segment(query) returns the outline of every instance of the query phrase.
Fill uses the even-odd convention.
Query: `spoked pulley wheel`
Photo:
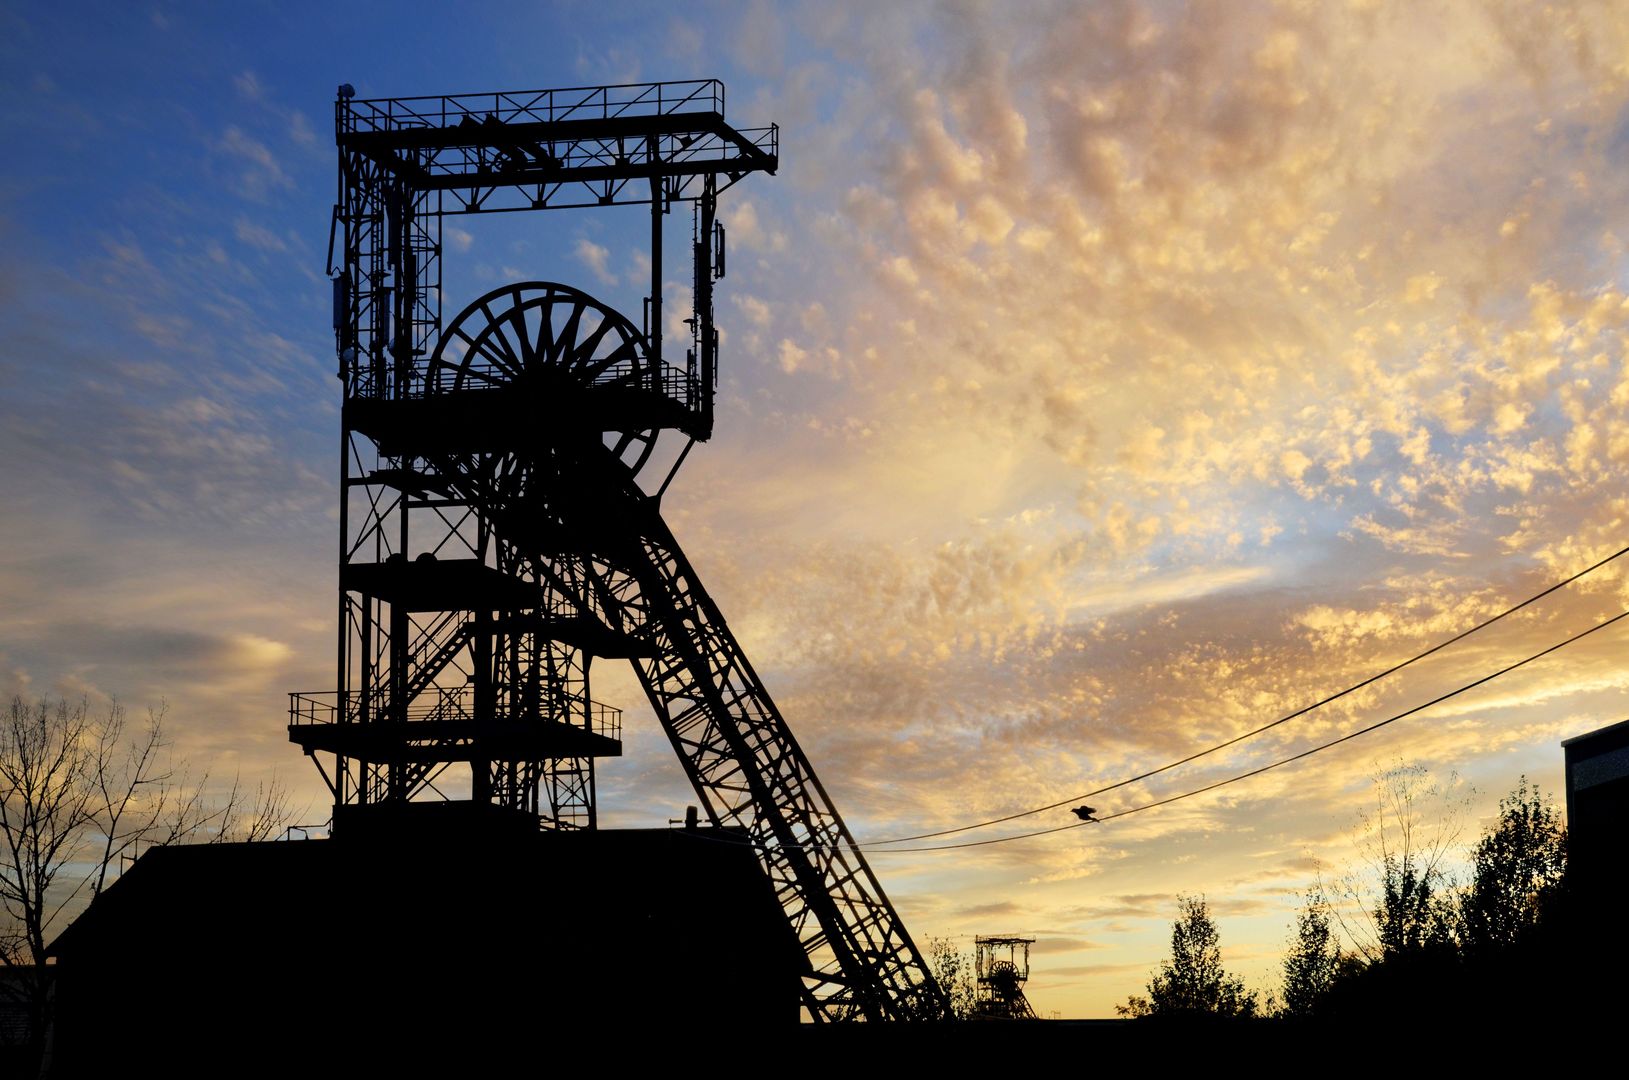
[[[572,391],[651,386],[657,374],[648,356],[643,335],[627,318],[579,289],[553,282],[526,282],[502,286],[475,300],[453,320],[441,337],[426,369],[424,392],[429,395],[521,386],[536,394],[541,408],[563,390]],[[603,435],[606,445],[636,474],[654,449],[657,430],[619,427],[612,419]]]

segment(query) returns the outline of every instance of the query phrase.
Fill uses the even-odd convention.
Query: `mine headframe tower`
[[[1013,936],[979,936],[975,938],[977,996],[974,1017],[983,1020],[1038,1019],[1023,990],[1029,976],[1029,947],[1036,939]]]
[[[337,691],[291,694],[290,738],[316,761],[333,795],[335,836],[458,814],[527,829],[595,829],[595,759],[620,754],[620,715],[590,697],[590,668],[595,657],[630,660],[712,823],[753,846],[808,961],[802,1000],[811,1019],[924,1019],[944,1016],[946,1000],[793,736],[659,513],[659,500],[691,445],[712,435],[718,337],[713,322],[713,285],[724,273],[723,227],[715,220],[717,195],[750,173],[776,171],[779,129],[731,127],[718,80],[360,101],[344,86],[335,107],[340,169],[330,256],[336,341],[343,390]],[[442,324],[442,221],[452,215],[629,205],[649,206],[651,280],[639,324],[580,290],[550,281],[519,282],[493,289]],[[693,309],[683,353],[662,338],[663,218],[683,202],[692,203]],[[688,440],[654,493],[637,480],[663,430]]]

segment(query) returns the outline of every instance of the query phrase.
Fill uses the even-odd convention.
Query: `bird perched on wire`
[[[1084,822],[1096,822],[1097,820],[1094,815],[1098,812],[1093,808],[1086,805],[1076,807],[1070,811]]]

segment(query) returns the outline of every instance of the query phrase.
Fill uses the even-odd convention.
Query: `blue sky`
[[[169,703],[178,752],[224,776],[281,774],[322,814],[317,778],[283,740],[284,693],[331,683],[338,404],[323,265],[334,185],[333,88],[384,96],[718,76],[734,122],[782,124],[781,174],[751,177],[721,201],[730,236],[718,437],[689,457],[666,512],[857,834],[894,836],[1053,801],[1236,733],[1383,667],[1625,544],[1629,440],[1623,156],[1629,26],[1612,5],[1470,3],[1285,6],[1124,3],[1095,5],[434,5],[38,5],[0,13],[0,437],[6,506],[0,669],[12,691]],[[1402,758],[1474,785],[1478,821],[1522,771],[1559,788],[1559,741],[1629,713],[1622,640],[1607,633],[1546,665],[1305,766],[1097,831],[934,856],[878,856],[879,872],[918,936],[1036,930],[1036,1006],[1095,1016],[1139,987],[1161,954],[1178,891],[1211,897],[1233,965],[1267,986],[1300,890],[1347,859],[1372,772]],[[450,238],[447,310],[508,279],[555,278],[606,295],[637,317],[641,217],[613,213],[461,222]],[[1625,579],[1615,570],[1507,627],[1204,768],[1165,778],[1127,801],[1180,790],[1419,701],[1623,608]],[[661,825],[689,796],[631,677],[596,670],[597,693],[627,709],[628,755],[602,774],[602,803],[613,825]]]

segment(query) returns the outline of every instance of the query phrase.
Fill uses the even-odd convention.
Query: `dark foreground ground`
[[[1629,958],[1617,887],[1561,909],[1519,950],[1475,963],[1444,956],[1380,967],[1347,983],[1321,1022],[1227,1022],[1204,1018],[913,1025],[799,1025],[796,993],[801,956],[786,936],[783,912],[748,850],[699,832],[659,830],[572,835],[495,834],[477,843],[452,829],[440,841],[377,839],[155,849],[128,871],[54,944],[57,1018],[53,1076],[519,1076],[586,1068],[597,1074],[767,1076],[1131,1074],[1246,1068],[1271,1072],[1418,1073],[1421,1061],[1511,1073],[1521,1064],[1591,1063],[1611,1076],[1623,1073]],[[0,1080],[37,1074],[16,1056],[0,1052]]]

